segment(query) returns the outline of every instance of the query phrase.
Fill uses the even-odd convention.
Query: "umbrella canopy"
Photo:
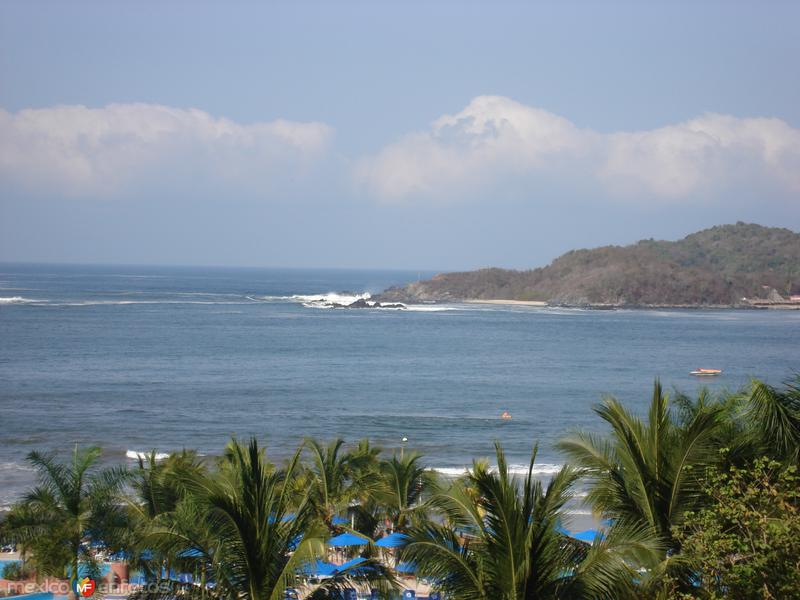
[[[292,521],[296,519],[296,513],[287,513],[281,517],[280,522],[284,523]],[[277,520],[276,515],[270,515],[268,519],[269,524],[274,524]]]
[[[357,557],[336,567],[334,571],[339,572],[358,566],[368,560],[363,557]]]
[[[593,543],[598,536],[600,540],[604,540],[605,536],[602,532],[592,529],[588,529],[583,531],[572,534],[569,534],[571,538],[581,541],[589,543]]]
[[[402,546],[406,544],[409,538],[407,535],[397,532],[396,532],[382,538],[376,542],[376,546],[387,548],[394,548]]]
[[[368,538],[350,533],[343,533],[328,540],[328,545],[338,547],[367,545],[370,541]]]
[[[178,554],[178,558],[197,558],[203,556],[203,552],[196,548],[190,548],[183,551]]]
[[[399,573],[416,573],[416,565],[413,563],[404,562],[398,564],[394,569]]]
[[[349,525],[350,521],[346,518],[338,515],[332,518],[331,523],[336,526]]]
[[[334,572],[334,574],[339,574],[345,572],[348,574],[357,575],[363,575],[375,570],[375,566],[370,563],[369,559],[362,557],[357,557],[343,564],[338,566]]]
[[[337,570],[337,566],[333,564],[318,560],[317,560],[312,563],[306,563],[300,568],[301,573],[308,575],[323,576],[330,576]]]

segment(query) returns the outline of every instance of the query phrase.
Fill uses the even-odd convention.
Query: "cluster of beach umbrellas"
[[[378,547],[389,549],[403,546],[410,539],[405,534],[397,532],[385,536],[374,542],[366,536],[350,532],[345,532],[327,540],[327,545],[334,548],[341,548],[365,546],[371,543]],[[339,565],[319,561],[306,567],[303,572],[310,575],[328,577],[347,570],[351,570],[367,560],[362,557],[358,557]],[[602,530],[590,529],[579,531],[572,531],[559,524],[557,528],[559,532],[576,540],[589,544],[593,544],[606,538]],[[412,574],[417,570],[413,563],[401,563],[394,567],[395,571],[402,574]]]
[[[327,542],[328,546],[337,547],[361,546],[369,544],[372,540],[364,536],[346,532],[331,538]],[[394,548],[399,547],[405,544],[408,538],[405,534],[397,532],[383,537],[374,543],[375,546],[386,548]]]
[[[344,548],[364,546],[371,544],[381,548],[390,549],[399,548],[406,544],[409,538],[405,534],[398,532],[391,533],[375,541],[364,535],[351,532],[344,532],[327,540],[327,546],[334,548]],[[359,566],[369,561],[365,557],[356,557],[339,565],[319,560],[304,565],[301,571],[303,575],[326,578],[345,572],[358,574]],[[605,536],[602,530],[589,529],[573,532],[558,524],[558,531],[563,534],[572,538],[588,544],[592,544],[603,540]],[[393,568],[397,573],[408,575],[416,573],[416,566],[412,563],[400,562]],[[203,556],[201,552],[193,547],[179,554],[180,558],[191,558]],[[189,574],[170,574],[171,578],[184,583],[191,583],[193,577]],[[341,517],[335,517],[333,523],[339,525],[347,525],[348,521]],[[298,544],[303,536],[298,536],[294,542],[294,546]],[[284,520],[292,519],[293,515],[287,515]],[[363,568],[369,568],[366,564]]]
[[[396,532],[386,536],[374,542],[369,537],[349,532],[345,532],[327,540],[327,545],[334,548],[341,548],[365,546],[371,543],[378,547],[390,549],[399,547],[405,544],[408,538],[405,534]],[[305,566],[303,570],[304,574],[322,577],[329,577],[345,571],[353,572],[353,569],[357,570],[359,565],[368,560],[362,557],[357,557],[340,565],[319,561]],[[411,573],[415,571],[414,565],[407,563],[400,563],[394,568],[398,573]]]

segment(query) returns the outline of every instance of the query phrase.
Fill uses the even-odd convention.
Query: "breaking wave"
[[[0,472],[21,471],[27,472],[31,472],[35,471],[35,468],[27,464],[23,464],[14,462],[0,462]]]
[[[0,305],[9,304],[24,304],[39,303],[40,301],[33,299],[26,298],[18,296],[11,297],[0,297]]]
[[[370,306],[374,306],[375,302],[370,300],[371,294],[367,293],[357,294],[351,294],[344,292],[339,293],[331,292],[330,293],[315,295],[294,295],[289,297],[289,300],[302,303],[305,306],[311,308],[336,308],[337,306],[347,306],[359,300],[364,300]]]
[[[93,300],[66,301],[54,300],[38,300],[16,296],[14,297],[0,297],[0,305],[14,305],[14,304],[39,306],[56,308],[61,307],[117,306],[136,305],[243,305],[252,303],[253,299],[249,298],[236,301],[231,300],[219,301],[183,300]]]
[[[463,466],[461,467],[433,467],[429,469],[447,477],[460,477],[468,473],[472,466]],[[542,463],[540,464],[535,464],[533,471],[534,475],[550,475],[558,473],[564,465],[556,464]],[[529,466],[521,464],[513,464],[509,466],[509,473],[513,475],[527,475]],[[496,466],[492,466],[489,470],[496,471]]]
[[[367,292],[362,293],[344,292],[328,292],[321,294],[314,294],[304,295],[300,294],[285,296],[247,296],[250,300],[266,302],[284,302],[299,303],[308,308],[323,309],[338,309],[347,308],[354,303],[363,301],[363,308],[370,308],[378,310],[401,310],[413,312],[437,312],[463,310],[463,307],[440,305],[429,305],[407,304],[396,302],[391,302],[382,304],[373,300],[371,294]]]
[[[141,459],[143,460],[147,460],[150,454],[149,452],[141,452],[133,450],[127,450],[126,455],[127,458],[135,460]],[[155,458],[157,461],[162,460],[169,458],[170,454],[168,453],[156,453]]]

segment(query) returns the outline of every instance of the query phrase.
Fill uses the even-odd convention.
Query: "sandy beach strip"
[[[548,306],[548,303],[543,301],[526,301],[516,300],[494,299],[471,299],[469,300],[465,300],[464,303],[473,304],[487,304],[498,305],[521,306],[530,306],[543,307]]]

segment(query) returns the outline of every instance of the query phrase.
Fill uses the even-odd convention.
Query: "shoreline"
[[[577,308],[599,310],[634,309],[641,310],[682,309],[701,310],[800,310],[800,303],[777,303],[739,304],[735,305],[723,304],[719,305],[713,304],[623,304],[601,303],[574,304],[564,303],[551,303],[544,301],[534,301],[503,299],[464,299],[459,302],[466,304],[478,304],[516,306],[547,307],[558,308]],[[448,303],[452,301],[434,301],[435,304]]]
[[[534,306],[543,307],[550,306],[547,302],[541,301],[506,300],[504,299],[490,299],[486,300],[478,299],[468,299],[463,301],[465,304],[485,304],[500,305],[523,306]]]

